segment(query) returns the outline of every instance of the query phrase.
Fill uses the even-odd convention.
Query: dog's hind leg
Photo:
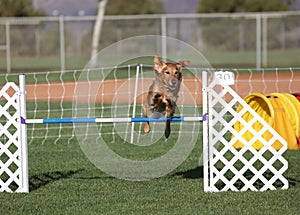
[[[165,128],[165,132],[164,133],[166,138],[168,138],[169,137],[171,132],[171,128],[170,123],[171,123],[170,118],[171,118],[173,114],[171,113],[170,112],[171,108],[170,110],[170,105],[166,105],[166,112],[165,116],[167,119]],[[169,102],[169,99],[167,104],[171,104]]]
[[[170,135],[171,131],[171,125],[170,127],[171,122],[171,118],[172,118],[175,111],[175,108],[176,104],[169,99],[167,98],[165,99],[164,99],[166,110],[165,117],[167,118],[165,130],[165,136],[167,139]]]
[[[165,133],[164,133],[166,138],[168,138],[170,135],[171,131],[170,120],[167,120],[165,129]]]

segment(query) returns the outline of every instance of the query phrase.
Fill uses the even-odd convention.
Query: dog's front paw
[[[146,122],[144,125],[144,134],[147,135],[150,133],[150,127],[149,123]]]

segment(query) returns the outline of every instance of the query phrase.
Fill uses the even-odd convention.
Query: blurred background
[[[132,0],[128,1],[120,0],[108,0],[105,8],[102,26],[98,43],[98,51],[123,39],[136,36],[147,35],[161,35],[176,38],[191,45],[204,55],[214,68],[241,68],[296,67],[300,65],[300,0],[221,0]],[[13,0],[0,0],[0,73],[8,73],[81,69],[88,63],[91,57],[93,34],[98,11],[99,0]],[[179,57],[189,58],[189,53],[179,47],[170,47],[171,51],[178,52]],[[121,45],[119,48],[120,53],[133,52],[141,48],[132,43],[132,49],[123,51]],[[192,59],[193,64],[197,66],[197,59]],[[113,56],[105,56],[112,60]]]

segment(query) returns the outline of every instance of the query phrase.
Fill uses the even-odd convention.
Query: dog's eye
[[[167,70],[166,74],[170,74],[169,70],[168,72]]]
[[[175,74],[176,76],[178,73],[178,71],[176,71]]]

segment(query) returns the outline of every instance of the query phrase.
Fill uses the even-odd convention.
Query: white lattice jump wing
[[[214,192],[223,191],[243,191],[247,190],[258,191],[273,190],[278,189],[288,189],[288,182],[283,174],[288,168],[288,163],[282,155],[287,149],[287,142],[263,119],[229,86],[215,79],[208,86],[209,125],[208,160],[204,165],[208,165],[209,172],[204,180],[208,180],[207,186],[204,191]],[[257,131],[251,126],[256,122],[260,122],[263,126],[261,130]],[[250,131],[254,136],[250,141],[244,139],[243,134]],[[264,145],[259,151],[252,146],[257,140]],[[242,116],[246,112],[252,115],[252,120],[246,122]],[[238,122],[244,126],[238,133],[234,128],[234,124]],[[272,145],[276,142],[280,142],[282,146],[279,150],[275,150]],[[233,145],[239,140],[244,146],[238,149]],[[236,104],[241,104],[243,107],[242,111],[236,112]],[[263,136],[267,131],[273,136],[267,140]]]
[[[25,175],[24,175],[24,163],[27,164],[27,153],[24,157],[22,143],[24,144],[21,137],[22,127],[20,120],[20,93],[19,88],[16,84],[12,82],[7,82],[0,90],[0,157],[0,192],[28,192],[28,176],[25,172]],[[26,167],[25,171],[27,171]]]

